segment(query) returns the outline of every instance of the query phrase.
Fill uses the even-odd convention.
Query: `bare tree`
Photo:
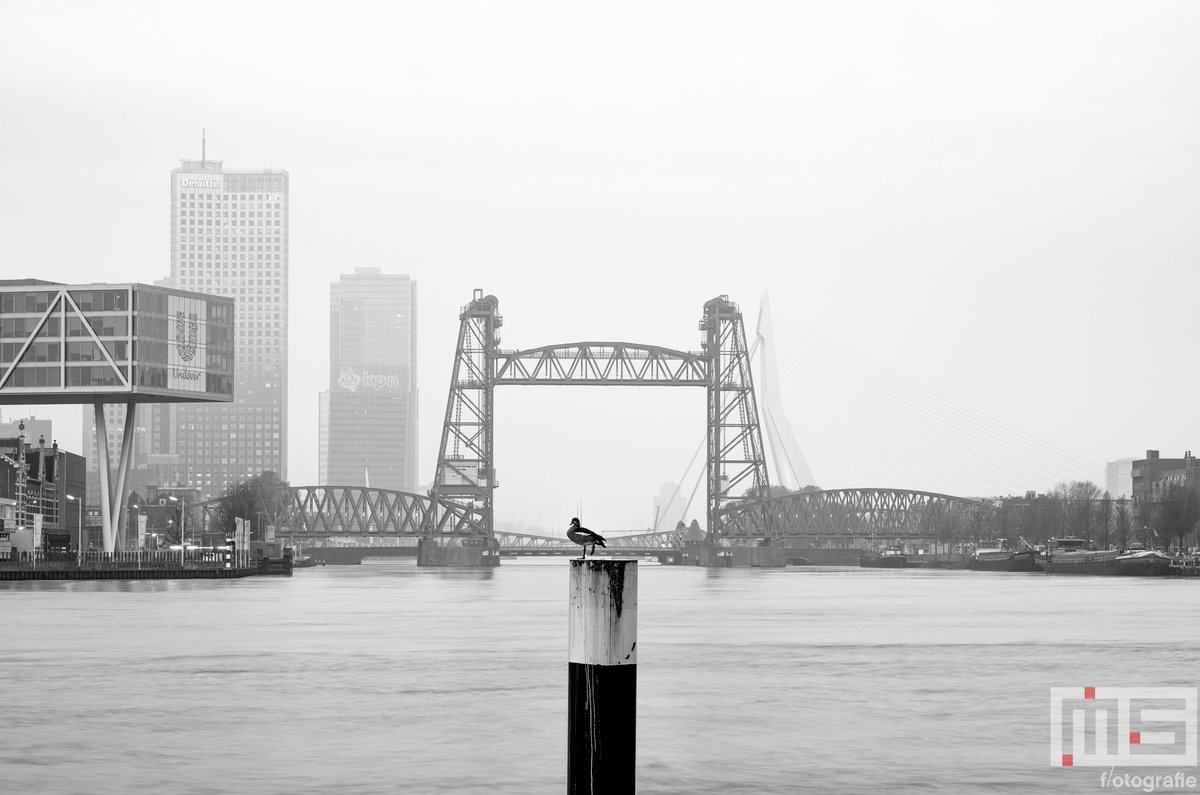
[[[1142,500],[1134,504],[1136,520],[1140,523],[1136,534],[1143,545],[1147,548],[1155,547],[1155,539],[1156,533],[1154,529],[1157,523],[1157,503],[1149,500]]]
[[[1095,512],[1098,534],[1102,543],[1104,548],[1108,548],[1110,541],[1110,533],[1112,528],[1113,510],[1113,501],[1107,491],[1105,491],[1096,505]]]
[[[1067,515],[1068,527],[1073,535],[1092,541],[1093,537],[1094,516],[1096,502],[1099,498],[1101,493],[1100,487],[1090,481],[1074,481],[1068,485]]]
[[[274,471],[265,471],[260,474],[241,481],[230,488],[221,497],[213,518],[212,529],[229,536],[235,532],[235,519],[252,520],[253,540],[261,540],[259,521],[259,515],[270,514],[272,505],[272,494],[276,489],[285,488],[289,485],[280,479]]]
[[[1113,515],[1118,542],[1121,548],[1128,548],[1132,535],[1133,514],[1128,500],[1123,498],[1116,501]]]
[[[170,545],[183,544],[183,510],[182,506],[176,506],[170,513],[162,529],[163,535],[163,543]]]
[[[948,508],[941,511],[936,520],[935,531],[937,540],[942,544],[948,555],[951,542],[960,537],[960,517],[958,512],[952,508]]]
[[[1185,549],[1185,539],[1194,529],[1200,517],[1200,495],[1191,487],[1180,484],[1171,484],[1158,502],[1158,529],[1169,541],[1172,537],[1178,538],[1178,547],[1181,552]]]

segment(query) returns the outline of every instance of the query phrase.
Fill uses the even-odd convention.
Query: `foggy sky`
[[[329,284],[358,265],[411,274],[419,283],[420,480],[432,478],[461,306],[476,286],[499,297],[505,349],[605,339],[698,350],[701,305],[721,293],[740,303],[752,330],[760,296],[769,291],[773,311],[957,400],[1096,463],[1162,447],[1164,457],[1198,447],[1194,345],[1200,233],[1200,5],[1185,2],[913,3],[607,3],[586,9],[559,3],[62,3],[8,2],[0,14],[0,259],[3,277],[151,283],[169,273],[169,172],[182,159],[200,156],[200,128],[208,129],[208,156],[232,168],[273,166],[291,175],[290,481],[299,486],[317,480],[317,393],[327,386]],[[704,431],[704,392],[678,389],[497,389],[497,517],[564,525],[579,504],[594,528],[646,526],[661,482],[679,478]],[[62,445],[79,450],[80,410],[46,408]]]

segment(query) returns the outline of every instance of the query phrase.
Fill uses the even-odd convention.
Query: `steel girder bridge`
[[[275,526],[277,534],[293,538],[321,538],[333,536],[416,536],[477,537],[483,535],[480,514],[458,503],[400,491],[359,487],[325,486],[299,486],[273,489],[263,495],[261,503],[263,514],[256,519],[265,526]],[[189,522],[200,521],[204,527],[210,526],[215,513],[221,510],[222,500],[218,498],[190,506]]]
[[[731,537],[814,536],[874,537],[901,536],[913,538],[938,538],[947,526],[984,528],[994,520],[997,510],[992,502],[930,492],[898,489],[860,488],[793,493],[745,504],[727,523],[726,531]]]
[[[658,346],[617,342],[578,342],[511,351],[499,349],[502,321],[496,297],[475,289],[473,300],[460,311],[460,327],[431,498],[436,501],[453,502],[480,516],[481,528],[488,538],[493,538],[493,495],[495,487],[494,391],[497,386],[679,386],[704,388],[707,392],[707,522],[710,536],[725,533],[728,519],[755,496],[770,492],[743,320],[739,307],[723,295],[705,302],[699,328],[704,334],[701,352],[687,352]]]
[[[762,500],[751,500],[725,515],[722,536],[728,541],[776,537],[877,537],[938,538],[948,521],[960,527],[986,528],[995,518],[997,510],[991,502],[929,492],[876,488],[803,492]],[[482,515],[450,500],[436,501],[425,495],[361,487],[307,486],[275,489],[265,495],[260,523],[276,527],[278,534],[292,538],[323,538],[335,536],[482,537]],[[498,532],[493,536],[503,554],[536,554],[579,551],[579,547],[560,537]],[[683,529],[609,537],[609,551],[645,552],[682,546]],[[206,527],[221,503],[220,499],[189,506],[189,527]]]

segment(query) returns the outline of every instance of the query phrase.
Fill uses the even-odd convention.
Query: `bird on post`
[[[594,556],[596,546],[606,547],[605,540],[601,535],[581,526],[578,518],[572,518],[566,534],[571,541],[584,547],[582,557],[586,558],[588,545],[590,545]]]

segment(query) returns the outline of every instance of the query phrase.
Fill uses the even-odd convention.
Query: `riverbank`
[[[251,568],[211,569],[150,568],[144,569],[111,568],[97,569],[4,568],[0,570],[0,581],[56,580],[75,581],[119,580],[163,580],[172,579],[207,580],[232,579],[267,574],[256,567]]]

